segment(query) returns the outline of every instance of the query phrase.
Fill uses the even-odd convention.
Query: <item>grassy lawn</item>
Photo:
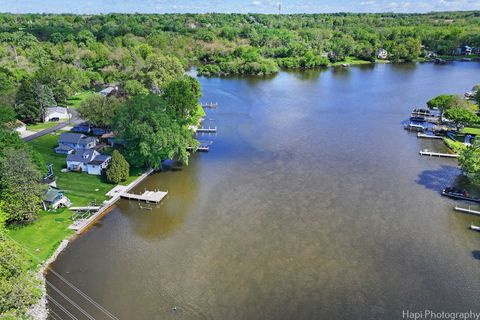
[[[60,123],[61,122],[44,122],[46,123],[41,123],[31,124],[27,125],[27,130],[37,132],[50,128]]]
[[[465,146],[462,139],[462,141],[460,141],[452,140],[452,139],[448,137],[444,137],[446,138],[443,138],[444,143],[453,151],[456,153],[460,152],[461,150],[465,148]]]
[[[370,64],[373,62],[369,61],[363,60],[353,57],[346,57],[345,61],[341,61],[330,64],[333,66],[339,66],[343,64],[355,65],[366,64]]]
[[[83,100],[92,95],[95,94],[95,91],[91,90],[87,90],[73,96],[68,99],[67,98],[67,103],[68,107],[73,108],[78,108]]]
[[[62,173],[60,170],[66,167],[66,155],[60,155],[55,153],[53,149],[57,146],[58,135],[53,135],[49,134],[29,142],[43,157],[47,164],[52,163],[54,172],[57,178],[57,187],[65,191],[67,196],[71,201],[73,206],[84,206],[94,202],[100,204],[108,198],[104,195],[116,185],[108,183],[102,176],[89,175],[86,173],[68,172]],[[42,261],[48,258],[57,247],[60,242],[73,232],[67,228],[71,223],[71,211],[65,208],[47,212],[43,211],[36,222],[26,226],[9,229],[9,235],[21,244],[25,246]],[[123,184],[128,184],[134,180],[145,171],[140,168],[132,168],[130,174],[130,178]],[[32,261],[32,267],[38,265],[37,261]]]
[[[478,135],[480,136],[480,128],[466,127],[465,127],[460,131],[465,134]]]
[[[73,233],[68,227],[72,222],[70,219],[71,213],[68,209],[62,208],[55,212],[51,211],[50,212],[42,211],[39,216],[39,219],[34,223],[26,226],[9,229],[8,234],[15,240],[25,247],[41,261],[46,260],[55,250],[60,242]],[[38,261],[29,256],[32,268],[38,265]]]

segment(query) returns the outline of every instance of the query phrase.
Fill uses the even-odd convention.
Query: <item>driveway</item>
[[[23,140],[27,142],[61,129],[67,126],[72,125],[74,126],[83,122],[84,121],[79,118],[78,112],[74,109],[70,108],[68,110],[69,112],[72,116],[70,120],[65,122],[60,123],[55,126],[43,130],[23,138]]]

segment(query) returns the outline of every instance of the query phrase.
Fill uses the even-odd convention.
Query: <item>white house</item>
[[[70,119],[70,113],[69,113],[67,108],[63,107],[56,106],[54,107],[49,107],[45,109],[45,112],[43,120],[45,122],[51,121],[66,120]]]
[[[66,160],[67,164],[67,168],[72,171],[77,171],[86,172],[93,175],[101,175],[103,169],[106,169],[112,156],[103,155],[96,151],[92,149],[77,149],[74,154],[69,154]]]
[[[384,60],[388,59],[388,51],[385,49],[381,48],[376,51],[376,55],[378,59],[382,59]]]

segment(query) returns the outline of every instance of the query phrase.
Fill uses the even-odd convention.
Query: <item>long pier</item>
[[[161,200],[166,196],[167,196],[168,192],[158,191],[145,191],[144,193],[140,194],[126,193],[128,192],[121,193],[120,197],[125,199],[143,201],[149,203],[160,203]]]
[[[107,193],[107,196],[113,197],[110,200],[106,201],[100,209],[94,214],[87,219],[77,220],[68,228],[76,231],[76,234],[80,234],[87,230],[92,225],[110,211],[113,206],[120,198],[122,194],[127,192],[136,186],[146,178],[153,172],[153,169],[150,169],[147,171],[127,186],[119,185],[114,188]]]
[[[217,108],[218,104],[218,102],[211,102],[209,103],[201,103],[201,106],[205,108]]]
[[[435,152],[431,152],[427,150],[423,150],[425,151],[420,151],[420,155],[425,156],[434,156],[438,157],[453,158],[458,158],[458,154],[439,153]]]
[[[480,211],[475,210],[471,209],[470,208],[470,207],[467,208],[456,206],[455,205],[454,210],[457,211],[469,214],[476,215],[480,216]]]

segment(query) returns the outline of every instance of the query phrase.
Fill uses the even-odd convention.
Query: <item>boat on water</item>
[[[431,115],[431,111],[427,109],[417,108],[416,108],[412,110],[411,114],[417,116],[429,116]]]
[[[350,66],[349,64],[343,63],[342,62],[341,66],[346,68]]]
[[[434,61],[435,64],[446,64],[446,60],[439,58],[435,58]]]
[[[480,232],[480,227],[478,226],[476,226],[472,224],[470,225],[470,229],[476,231]]]
[[[410,124],[405,124],[404,127],[405,130],[420,132],[424,132],[426,129],[427,128],[422,125],[413,123],[408,123]]]
[[[480,203],[480,199],[472,198],[467,191],[462,189],[451,187],[447,187],[442,190],[441,194],[444,196],[449,197],[455,199],[470,201]]]
[[[427,120],[425,116],[421,116],[412,114],[410,118],[410,121],[417,122],[425,122]]]

